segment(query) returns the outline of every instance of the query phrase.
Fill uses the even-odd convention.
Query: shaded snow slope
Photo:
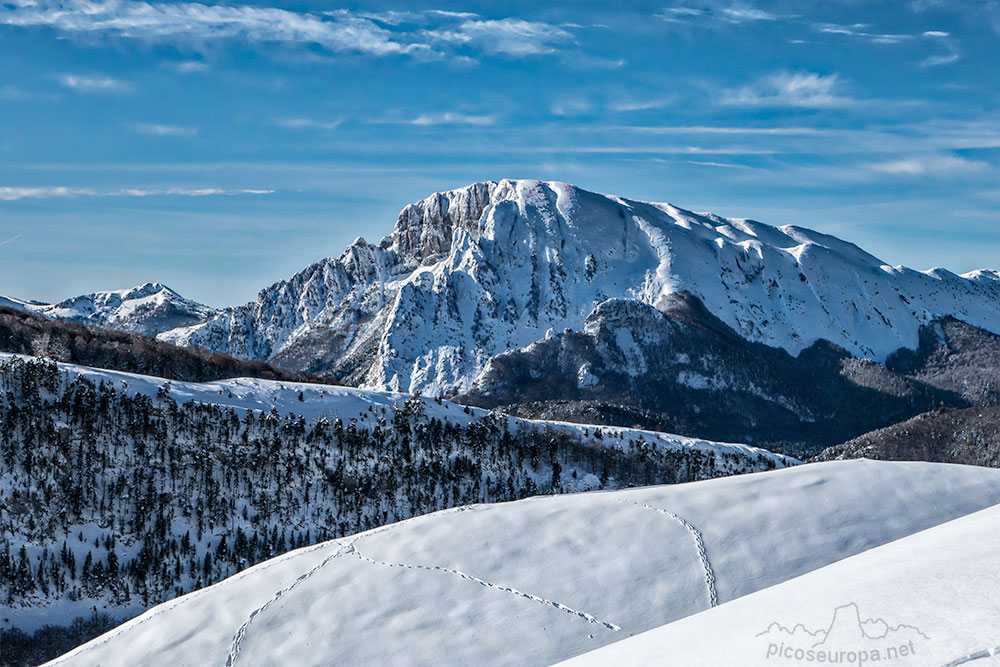
[[[261,564],[209,588],[157,607],[52,663],[61,665],[330,664],[460,665],[481,664],[545,665],[679,619],[775,585],[863,551],[1000,502],[1000,470],[938,464],[854,461],[801,466],[784,470],[679,485],[540,498],[495,505],[476,505],[443,511],[297,551]]]
[[[549,331],[580,330],[594,307],[609,298],[635,299],[654,306],[671,293],[687,289],[741,336],[795,353],[824,338],[857,355],[881,360],[896,349],[917,347],[919,325],[948,314],[980,327],[1000,333],[1000,272],[980,271],[959,276],[939,268],[924,272],[888,265],[854,245],[831,236],[795,226],[774,227],[755,221],[694,213],[663,203],[649,203],[596,194],[559,182],[501,180],[435,194],[402,210],[393,232],[376,245],[359,238],[338,257],[326,259],[262,291],[256,302],[225,310],[208,322],[162,334],[166,341],[198,345],[237,356],[269,360],[290,369],[332,375],[352,385],[436,394],[468,390],[493,355],[544,339]]]
[[[71,298],[55,304],[49,304],[0,296],[0,304],[18,308],[47,317],[152,336],[177,327],[191,325],[210,318],[218,312],[214,309],[187,299],[161,283],[147,283],[129,289],[97,292]]]
[[[968,664],[974,667],[999,663],[1000,637],[996,622],[1000,615],[1000,584],[995,574],[1000,550],[1000,506],[994,506],[861,554],[711,610],[683,619],[566,662],[574,667],[614,665],[662,665],[667,655],[670,663],[690,667],[727,665],[766,666],[818,664],[820,652],[837,655],[839,664],[883,664],[901,667]]]

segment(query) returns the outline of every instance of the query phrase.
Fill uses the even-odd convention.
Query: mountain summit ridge
[[[960,276],[940,268],[923,272],[888,264],[849,242],[799,226],[774,227],[757,221],[688,211],[666,203],[646,202],[593,193],[564,183],[504,179],[436,193],[403,208],[391,233],[375,245],[360,238],[339,256],[327,258],[262,291],[255,302],[224,310],[209,321],[160,334],[163,340],[264,360],[296,370],[330,375],[342,381],[369,388],[446,393],[469,389],[494,355],[531,344],[555,331],[582,329],[595,306],[610,298],[634,299],[655,306],[666,296],[684,290],[699,298],[709,311],[745,338],[797,353],[823,338],[857,356],[883,360],[894,350],[917,347],[919,325],[949,314],[976,326],[1000,333],[1000,272],[980,270]]]
[[[693,212],[668,204],[597,194],[562,182],[504,179],[438,192],[403,207],[390,234],[373,244],[360,236],[339,255],[317,261],[291,277],[261,290],[253,302],[219,310],[196,304],[158,283],[77,297],[54,305],[12,300],[8,304],[44,315],[153,335],[165,341],[268,362],[290,371],[322,375],[365,388],[454,395],[473,389],[496,355],[522,349],[565,330],[582,331],[598,305],[611,299],[634,300],[666,312],[675,295],[688,293],[741,338],[798,354],[819,340],[829,341],[854,356],[882,361],[897,350],[919,347],[919,328],[947,315],[1000,334],[1000,271],[978,270],[961,275],[939,268],[922,271],[889,265],[851,242],[797,225],[773,226],[753,220]]]

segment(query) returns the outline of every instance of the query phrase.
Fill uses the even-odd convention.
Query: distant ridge
[[[0,306],[14,307],[47,317],[152,336],[173,328],[194,324],[214,316],[219,311],[185,298],[170,288],[160,283],[150,282],[129,289],[97,292],[78,296],[53,304],[0,296]]]

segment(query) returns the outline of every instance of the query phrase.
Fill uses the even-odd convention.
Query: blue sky
[[[150,281],[161,281],[190,297],[218,307],[251,300],[259,289],[341,249],[359,234],[374,241],[389,232],[400,207],[437,190],[503,177],[551,179],[634,198],[671,202],[684,208],[816,228],[854,241],[888,261],[920,268],[942,265],[956,271],[1000,267],[1000,5],[996,0],[832,0],[828,2],[465,2],[200,4],[192,2],[0,0],[0,293],[45,300]]]

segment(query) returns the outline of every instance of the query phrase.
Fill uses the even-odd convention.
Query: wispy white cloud
[[[203,61],[191,60],[174,63],[171,68],[180,73],[185,74],[203,72],[209,70],[209,65]]]
[[[858,102],[850,97],[837,94],[838,82],[838,74],[824,75],[806,72],[783,72],[764,77],[752,84],[733,90],[726,91],[721,101],[723,104],[739,106],[824,108],[852,106]]]
[[[552,53],[556,51],[558,46],[569,41],[572,35],[563,28],[549,23],[530,21],[517,18],[507,18],[495,20],[466,20],[453,29],[427,30],[423,34],[433,41],[444,42],[473,47],[488,54],[500,54],[519,57]]]
[[[628,154],[659,155],[771,155],[776,153],[774,149],[764,148],[753,148],[741,146],[708,147],[694,146],[651,146],[620,145],[616,146],[547,146],[522,147],[521,152],[570,153],[619,155]]]
[[[18,240],[19,238],[23,237],[23,233],[20,233],[16,235],[1,242],[0,241],[0,246],[3,246],[13,242],[14,241]]]
[[[148,134],[162,136],[195,136],[198,132],[198,128],[170,125],[141,123],[136,125],[136,131],[143,134]]]
[[[684,24],[689,22],[693,18],[707,16],[711,14],[708,10],[689,7],[669,7],[661,10],[654,15],[662,21],[670,23]]]
[[[319,120],[307,118],[283,118],[275,121],[276,125],[289,129],[309,129],[330,130],[335,129],[341,125],[346,120],[342,118],[333,120]]]
[[[608,107],[613,111],[624,112],[639,111],[643,111],[668,107],[676,101],[676,97],[668,95],[643,99],[626,97],[612,101]]]
[[[707,5],[703,7],[682,6],[665,8],[659,11],[657,15],[660,19],[670,23],[722,27],[743,24],[750,25],[763,22],[784,22],[795,28],[821,35],[836,35],[863,40],[877,44],[901,44],[921,37],[934,38],[947,37],[949,33],[933,30],[929,30],[922,33],[887,33],[876,30],[868,23],[843,24],[814,20],[799,14],[784,14],[771,11],[746,3],[733,3],[728,0],[707,0]],[[795,43],[808,43],[799,37],[794,37],[788,41]]]
[[[397,10],[389,10],[378,12],[354,12],[344,9],[323,12],[329,16],[352,16],[369,19],[388,25],[397,26],[408,23],[419,24],[424,24],[436,18],[465,20],[478,18],[479,14],[472,12],[440,10],[421,10],[417,11]]]
[[[590,99],[580,96],[565,96],[557,99],[549,105],[549,109],[552,114],[559,116],[571,116],[586,113],[590,111],[594,108],[594,103]]]
[[[677,6],[664,8],[656,15],[662,20],[678,23],[701,19],[709,19],[726,23],[737,24],[749,22],[776,21],[796,19],[797,15],[781,14],[765,10],[747,3],[736,3],[712,2],[708,7]]]
[[[680,126],[649,126],[630,125],[613,127],[617,130],[641,133],[660,134],[724,135],[798,135],[827,136],[836,131],[824,128],[793,126],[769,127],[745,126],[708,126],[702,125]]]
[[[442,112],[422,114],[406,122],[412,125],[421,126],[446,125],[469,125],[484,126],[496,124],[497,116],[489,114],[480,115],[450,112]]]
[[[927,57],[918,64],[922,67],[933,67],[952,64],[959,61],[962,56],[962,49],[959,41],[951,36],[950,33],[937,30],[923,32],[923,35],[931,40],[937,45],[943,48],[944,51]]]
[[[741,23],[747,21],[776,21],[797,18],[795,15],[784,15],[766,11],[746,4],[720,8],[719,13],[722,18],[731,22]]]
[[[917,36],[910,34],[882,33],[869,31],[870,25],[863,24],[844,25],[840,24],[819,22],[809,24],[812,29],[820,33],[846,36],[859,38],[879,44],[896,44],[912,39]]]
[[[952,53],[948,54],[930,56],[921,61],[920,64],[923,67],[931,67],[951,64],[957,62],[962,57],[957,53]]]
[[[131,87],[130,83],[107,76],[99,75],[62,74],[58,78],[60,85],[72,90],[83,93],[121,93],[129,91]]]
[[[510,18],[483,20],[476,13],[440,10],[371,12],[340,10],[318,13],[248,5],[221,5],[192,2],[151,2],[127,0],[13,0],[0,5],[0,24],[24,27],[48,27],[66,34],[90,34],[157,42],[196,44],[231,38],[252,43],[316,44],[333,52],[353,52],[376,56],[405,54],[441,56],[437,47],[461,45],[489,54],[519,57],[553,52],[572,37],[566,29],[549,23]],[[192,61],[175,66],[180,71],[198,71],[204,68],[202,63]]]
[[[726,163],[710,161],[687,161],[688,164],[699,166],[703,166],[719,168],[728,168],[745,169],[750,168],[746,165],[733,163]]]
[[[367,19],[349,15],[327,18],[312,14],[267,7],[211,5],[194,2],[137,2],[122,0],[14,0],[12,4],[0,5],[0,23],[17,26],[45,26],[67,33],[100,33],[151,41],[203,41],[227,38],[237,38],[252,42],[314,43],[335,51],[356,51],[376,55],[398,54],[424,49],[424,45],[402,43],[394,39],[391,33]]]
[[[938,175],[979,171],[990,167],[989,163],[980,161],[972,160],[951,155],[927,155],[877,163],[870,165],[871,169],[875,171],[896,176],[915,176]]]
[[[0,200],[5,201],[11,201],[26,198],[38,198],[67,197],[89,195],[96,195],[95,191],[86,189],[65,187],[61,186],[53,186],[49,187],[0,187]]]
[[[13,101],[30,101],[42,98],[42,96],[13,85],[7,84],[0,87],[0,100]]]
[[[229,196],[240,195],[248,195],[271,194],[275,190],[261,189],[244,189],[230,190],[215,188],[191,188],[185,187],[145,189],[141,188],[123,188],[112,190],[98,190],[87,188],[60,186],[42,186],[40,187],[0,187],[0,201],[13,201],[23,199],[37,199],[98,196],[118,197],[179,196],[195,197],[225,195]]]

